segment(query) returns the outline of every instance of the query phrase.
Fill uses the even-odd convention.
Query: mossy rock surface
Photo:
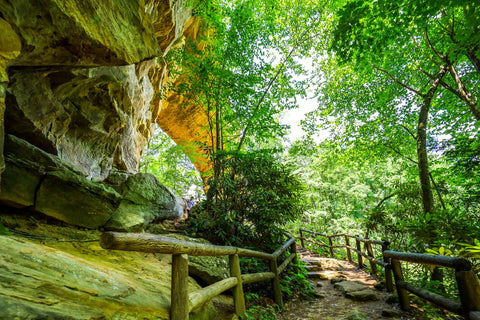
[[[22,217],[13,217],[6,222],[15,221],[22,235],[0,236],[0,260],[4,262],[0,272],[0,319],[51,319],[55,320],[74,319],[137,320],[135,319],[156,320],[169,318],[171,275],[171,256],[101,249],[97,240],[101,234],[94,230],[82,230],[66,225],[45,225],[40,222],[36,224],[21,222]],[[200,320],[215,319],[215,310],[212,303],[208,303],[190,315],[190,319]],[[188,279],[188,291],[192,292],[200,288],[193,278]],[[25,238],[29,234],[38,241]]]

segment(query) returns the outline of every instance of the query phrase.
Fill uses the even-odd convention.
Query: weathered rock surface
[[[379,299],[377,293],[373,290],[360,283],[351,281],[343,281],[335,284],[334,287],[339,290],[348,298],[358,301],[374,301]]]
[[[93,0],[41,0],[33,2],[22,0],[0,0],[0,29],[7,45],[0,48],[0,116],[4,108],[1,103],[6,91],[6,131],[22,138],[86,172],[89,177],[105,179],[113,167],[136,174],[143,148],[153,133],[153,124],[158,123],[168,132],[189,132],[185,135],[172,137],[178,144],[194,146],[199,132],[206,122],[206,118],[196,119],[204,113],[197,109],[197,114],[180,107],[176,98],[159,98],[173,95],[165,92],[163,86],[171,79],[165,64],[156,62],[169,51],[174,43],[181,43],[181,37],[196,38],[199,31],[198,19],[192,18],[192,9],[184,5],[189,1],[153,0],[142,1],[130,0],[121,1],[107,0],[100,3]],[[203,168],[205,159],[196,162],[197,147],[187,151],[194,160],[198,168]],[[161,120],[173,117],[178,123]],[[161,111],[162,107],[168,105],[167,113]]]
[[[119,194],[112,188],[92,182],[54,156],[47,153],[9,134],[5,143],[6,167],[1,184],[0,201],[19,208],[29,208],[68,223],[89,228],[96,228],[105,224],[115,211],[121,199]]]
[[[368,319],[363,313],[358,310],[355,309],[348,312],[344,319],[347,320],[366,320]]]
[[[308,269],[313,272],[314,271],[331,270],[340,271],[344,270],[344,267],[340,264],[338,260],[330,258],[324,258],[320,259],[312,258],[306,261],[309,265]]]
[[[177,206],[177,198],[173,193],[160,183],[158,179],[151,174],[143,173],[138,173],[134,175],[124,174],[124,181],[119,183],[121,179],[116,179],[116,183],[110,185],[123,197],[115,213],[105,226],[107,229],[134,232],[143,230],[145,226],[154,221],[177,218],[180,218]]]
[[[24,139],[46,151],[57,155],[64,161],[71,164],[84,171],[91,177],[105,179],[113,167],[135,173],[138,169],[140,155],[152,132],[153,121],[150,105],[154,92],[153,87],[148,77],[148,70],[155,65],[156,61],[145,61],[137,66],[133,65],[122,67],[104,67],[85,70],[59,71],[12,71],[7,97],[8,107],[5,116],[6,131]]]
[[[153,27],[152,15],[146,9],[144,2],[133,0],[118,1],[108,0],[103,1],[87,0],[78,1],[72,0],[41,0],[33,1],[17,0],[11,1],[1,0],[0,5],[4,19],[14,26],[21,39],[24,48],[19,57],[10,65],[19,66],[77,66],[124,65],[136,63],[146,59],[160,55],[160,48]]]
[[[7,63],[11,60],[15,59],[20,53],[21,47],[21,43],[19,38],[12,28],[10,24],[0,17],[0,34],[2,35],[0,38],[0,150],[3,150],[4,140],[4,122],[5,102],[6,90],[9,79],[6,70]],[[4,169],[4,159],[3,152],[0,152],[0,176]]]
[[[0,244],[2,248],[0,252],[0,319],[50,319],[54,320],[75,319],[83,320],[90,319],[169,319],[171,262],[170,256],[163,256],[160,260],[152,254],[102,250],[97,242],[81,242],[84,236],[68,231],[69,236],[74,238],[72,242],[58,242],[47,239],[48,246],[15,236],[0,236]],[[210,302],[196,312],[190,315],[191,319],[212,319],[215,311]],[[193,291],[200,287],[190,278],[188,290]],[[89,237],[98,238],[98,234],[90,232]]]
[[[222,280],[229,276],[229,265],[228,260],[226,256],[217,256],[213,257],[203,256],[189,256],[189,275],[197,279],[201,280],[204,284],[209,285]],[[192,238],[177,234],[171,234],[170,237],[174,237],[178,239],[196,242],[200,243],[211,244],[207,240],[198,238]]]
[[[118,172],[115,179],[110,180],[110,185],[103,183],[96,183],[84,177],[81,172],[52,155],[16,137],[9,135],[6,140],[5,149],[7,165],[1,182],[0,197],[0,202],[19,208],[29,208],[68,223],[93,229],[103,226],[111,229],[123,231],[142,231],[144,227],[153,221],[179,217],[177,198],[152,175],[141,173],[133,175],[126,172],[122,173]]]
[[[75,225],[94,229],[104,225],[116,211],[121,196],[111,188],[96,184],[85,178],[70,174],[65,172],[50,172],[43,176],[41,182],[35,195],[36,200],[34,206],[35,210],[62,221]]]

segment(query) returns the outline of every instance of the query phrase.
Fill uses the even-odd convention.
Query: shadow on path
[[[278,320],[316,320],[345,319],[354,320],[367,319],[371,320],[380,319],[421,319],[401,311],[397,303],[386,303],[393,296],[381,288],[381,283],[370,275],[347,261],[327,258],[299,248],[299,258],[307,264],[309,279],[319,297],[311,301],[291,301],[287,303],[285,310],[278,316]]]

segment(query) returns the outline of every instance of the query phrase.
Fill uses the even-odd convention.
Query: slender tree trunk
[[[458,91],[460,99],[461,99],[466,102],[470,110],[478,122],[479,120],[480,122],[480,110],[478,106],[478,103],[475,97],[469,92],[467,88],[462,81],[455,68],[452,64],[449,64],[449,71],[457,86]]]
[[[444,273],[442,268],[438,267],[434,267],[432,272],[431,273],[430,280],[433,281],[437,281],[437,283],[435,285],[436,288],[442,292],[444,292],[446,291],[444,283]]]
[[[480,59],[476,53],[479,49],[479,46],[477,46],[467,53],[467,56],[472,64],[473,64],[476,70],[480,73]]]
[[[441,81],[447,70],[446,68],[442,67],[440,71],[435,78],[427,93],[423,96],[423,100],[420,111],[417,127],[417,151],[420,183],[421,183],[423,207],[425,216],[429,213],[433,212],[434,205],[433,196],[429,174],[429,167],[427,153],[427,125],[430,106],[436,91]]]
[[[440,71],[436,76],[426,95],[424,95],[417,126],[417,151],[418,159],[419,175],[422,191],[422,196],[424,212],[424,216],[434,211],[434,203],[430,177],[426,140],[427,136],[427,126],[429,110],[436,91],[441,82],[443,77],[447,71],[447,67],[442,67]],[[439,289],[443,288],[443,273],[441,269],[436,266],[431,274],[431,280],[439,281]],[[430,240],[434,240],[436,233],[435,228],[431,228],[431,226],[425,226],[430,232],[429,236]]]

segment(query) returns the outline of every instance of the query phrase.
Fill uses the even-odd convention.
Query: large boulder
[[[68,223],[89,228],[97,228],[103,226],[112,230],[135,232],[141,231],[150,223],[167,219],[177,219],[182,217],[183,209],[180,202],[181,198],[177,197],[154,176],[146,173],[131,174],[127,172],[116,171],[104,182],[88,179],[85,173],[66,163],[57,157],[42,150],[12,135],[7,135],[5,150],[7,166],[1,182],[0,197],[0,202],[19,208],[29,208]]]
[[[105,229],[132,232],[137,232],[141,231],[150,223],[167,219],[177,219],[181,217],[178,208],[178,198],[154,176],[148,173],[139,173],[131,175],[125,172],[120,172],[116,171],[106,182],[110,184],[122,197],[119,207],[109,221],[105,225]]]
[[[104,225],[111,217],[115,212],[120,203],[121,196],[111,188],[93,182],[89,180],[66,171],[59,171],[57,172],[49,172],[43,178],[36,194],[35,210],[62,221],[75,225],[94,229]]]
[[[37,243],[15,236],[0,236],[0,259],[3,263],[0,272],[0,319],[35,319],[68,320],[103,319],[108,320],[169,319],[171,279],[171,266],[168,257],[156,260],[152,254],[148,255],[132,252],[102,250],[97,242],[82,242],[79,233],[69,232],[72,242],[56,242],[46,235],[49,246]],[[191,314],[189,319],[214,319],[215,310],[210,302]],[[188,282],[189,292],[200,288],[191,277]],[[98,238],[98,234],[90,233],[87,239]],[[40,238],[44,237],[35,230],[35,235]]]
[[[378,294],[374,290],[367,287],[361,283],[353,281],[342,281],[335,284],[333,288],[339,289],[346,297],[356,301],[374,301],[379,300]]]
[[[1,182],[0,201],[11,206],[22,208],[29,208],[68,223],[89,228],[97,228],[104,225],[111,217],[119,205],[121,197],[113,188],[94,182],[85,178],[81,171],[76,170],[56,157],[41,150],[13,136],[9,135],[6,140],[5,148],[6,158],[6,168]]]
[[[345,315],[344,320],[366,320],[368,319],[367,316],[358,310],[356,309],[352,309],[354,310],[351,310]]]

